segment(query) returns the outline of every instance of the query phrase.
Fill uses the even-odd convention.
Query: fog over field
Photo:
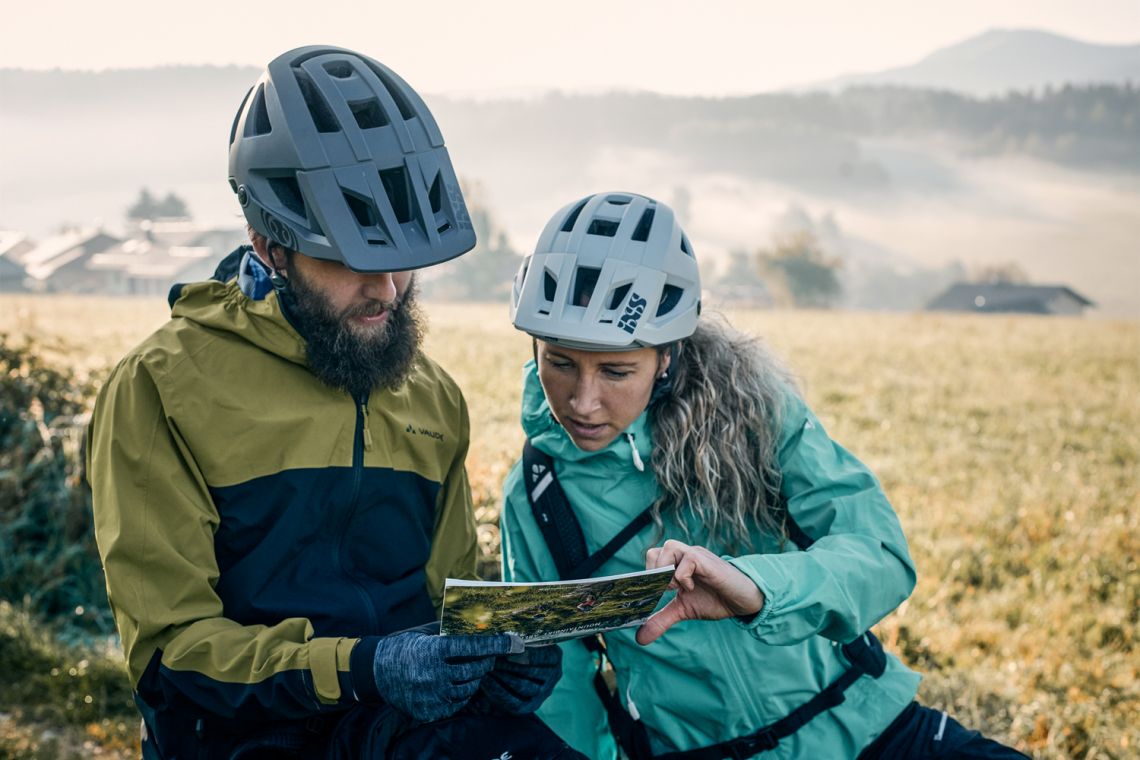
[[[1074,47],[1084,57],[1099,49],[1120,73],[1116,84],[1082,91],[1057,87],[984,98],[942,90],[883,88],[712,98],[655,95],[648,93],[558,94],[511,100],[464,100],[427,94],[462,179],[519,253],[527,253],[549,215],[570,201],[599,190],[631,190],[656,196],[676,207],[712,282],[731,251],[757,251],[783,232],[810,228],[844,264],[848,292],[843,305],[859,308],[918,308],[956,275],[988,265],[1017,264],[1034,283],[1069,285],[1098,304],[1093,315],[1140,317],[1140,92],[1129,81],[1140,80],[1140,45]],[[226,179],[226,141],[236,106],[260,72],[254,67],[187,66],[99,72],[0,70],[5,107],[0,115],[0,226],[43,238],[62,224],[104,224],[112,231],[122,227],[124,211],[144,186],[157,193],[177,192],[200,221],[234,226],[242,222]],[[976,49],[964,44],[931,57],[942,67]],[[1010,44],[1041,43],[1039,36],[993,32]]]

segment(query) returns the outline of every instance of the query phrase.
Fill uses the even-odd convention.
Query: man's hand
[[[411,717],[424,722],[442,719],[459,711],[478,690],[483,677],[495,667],[496,658],[518,650],[518,638],[504,634],[489,636],[441,636],[412,630],[385,636],[378,645],[373,665],[373,673],[379,691],[388,702]]]
[[[703,547],[691,546],[675,540],[667,540],[662,547],[649,549],[646,558],[646,569],[650,570],[674,564],[676,568],[670,587],[677,591],[676,597],[639,628],[636,637],[639,644],[646,645],[654,641],[673,625],[683,620],[717,620],[735,616],[749,617],[759,612],[766,598],[753,581],[735,567]]]
[[[561,675],[562,649],[557,645],[528,647],[522,654],[498,658],[493,669],[482,681],[482,690],[489,700],[504,711],[514,714],[533,713],[550,695]]]

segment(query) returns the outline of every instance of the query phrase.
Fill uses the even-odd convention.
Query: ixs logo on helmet
[[[622,316],[618,321],[617,326],[630,334],[634,333],[638,322],[643,315],[645,307],[647,303],[646,299],[635,293],[632,293]]]
[[[282,220],[268,211],[262,210],[262,218],[268,233],[267,237],[271,240],[291,250],[296,250],[296,238],[291,227]]]

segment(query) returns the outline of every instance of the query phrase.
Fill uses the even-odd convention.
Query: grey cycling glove
[[[382,696],[395,707],[415,719],[426,722],[448,717],[462,708],[478,690],[482,677],[495,667],[497,657],[519,650],[519,639],[505,634],[482,636],[443,636],[412,630],[389,635],[379,640],[373,662],[373,672],[377,688]]]
[[[519,714],[533,712],[549,697],[561,675],[562,649],[557,645],[529,647],[521,654],[497,657],[493,670],[482,680],[482,691],[496,706],[507,712]]]

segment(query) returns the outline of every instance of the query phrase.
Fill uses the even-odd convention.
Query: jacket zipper
[[[368,394],[354,400],[356,411],[356,419],[353,450],[353,473],[351,494],[338,534],[336,553],[337,564],[343,575],[358,594],[368,615],[372,633],[379,633],[378,616],[373,603],[362,583],[353,577],[345,562],[346,553],[344,547],[351,519],[357,508],[364,466],[364,452],[372,450],[372,438],[367,425],[368,409]]]

